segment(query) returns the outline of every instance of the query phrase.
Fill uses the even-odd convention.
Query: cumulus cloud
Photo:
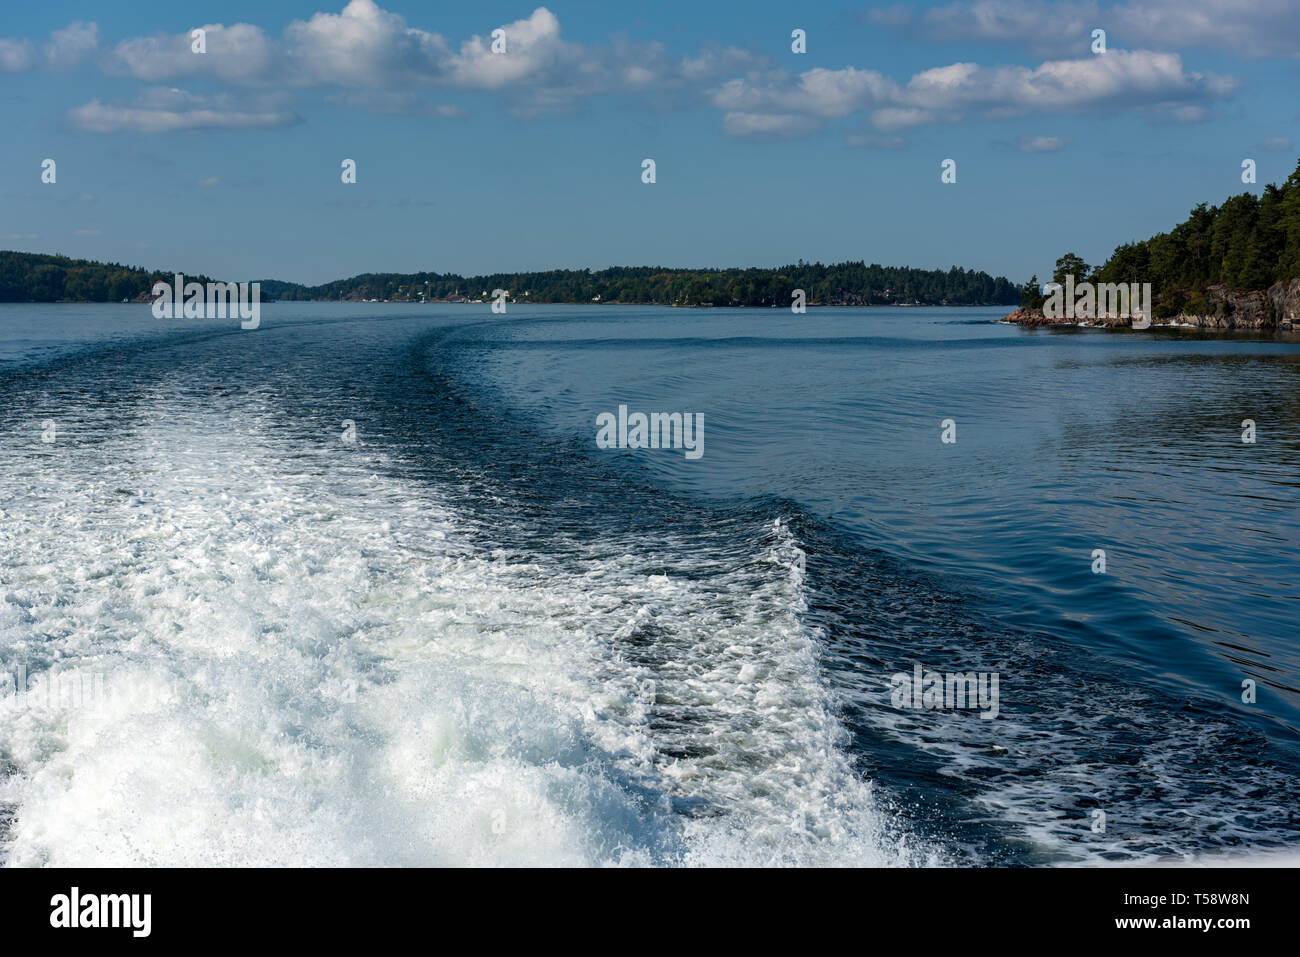
[[[19,72],[28,70],[36,63],[35,49],[29,40],[23,39],[0,38],[0,71],[9,72]]]
[[[950,63],[897,80],[875,69],[818,67],[799,73],[774,68],[766,58],[737,48],[711,48],[683,58],[661,45],[616,37],[601,45],[566,41],[559,20],[546,6],[502,26],[507,51],[494,53],[491,28],[456,43],[379,6],[374,0],[349,0],[340,12],[320,12],[290,22],[277,38],[249,23],[205,24],[206,53],[193,53],[190,31],[125,39],[98,59],[106,73],[169,86],[207,81],[244,91],[319,89],[332,105],[379,113],[445,117],[463,115],[461,106],[434,105],[431,90],[471,91],[502,98],[517,116],[571,108],[592,95],[650,93],[661,103],[697,96],[721,112],[724,133],[738,137],[785,138],[812,134],[833,120],[853,116],[864,118],[853,145],[891,144],[899,131],[976,116],[998,117],[1107,110],[1143,110],[1168,122],[1200,122],[1209,105],[1236,92],[1234,79],[1187,69],[1178,53],[1120,48],[1121,24],[1129,24],[1132,34],[1192,38],[1228,29],[1230,0],[1129,0],[1105,6],[1113,49],[1098,57],[1075,45],[1073,56],[1049,58],[1036,67]],[[865,18],[882,27],[926,31],[933,36],[1024,43],[1085,39],[1100,14],[1097,0],[960,0],[914,14],[906,4],[877,8]],[[284,101],[261,96],[214,96],[177,101],[180,91],[151,91],[126,104],[94,100],[69,112],[69,120],[80,129],[107,132],[279,126],[297,121]],[[71,66],[98,50],[98,28],[78,21],[52,34],[41,55],[29,40],[0,40],[0,70]],[[1279,10],[1300,0],[1239,0],[1252,11],[1280,27]],[[1174,30],[1171,10],[1184,17]]]
[[[504,31],[506,52],[494,53],[491,28],[456,45],[438,33],[410,25],[402,15],[382,9],[374,0],[350,0],[340,13],[322,12],[291,22],[277,40],[251,24],[205,25],[207,54],[192,54],[190,33],[151,36],[122,41],[104,61],[107,71],[153,82],[202,77],[251,86],[319,87],[353,91],[410,91],[424,86],[502,93],[521,113],[567,108],[584,97],[598,94],[672,89],[714,79],[728,70],[758,65],[760,58],[736,49],[714,50],[689,58],[672,57],[660,43],[632,43],[619,37],[606,44],[587,46],[563,40],[559,19],[545,7],[538,7],[529,16],[494,28]],[[384,97],[372,100],[386,110]]]
[[[516,116],[571,109],[588,97],[607,94],[653,93],[661,107],[677,92],[698,96],[702,87],[734,72],[766,67],[766,58],[735,48],[712,47],[690,56],[673,55],[660,43],[636,43],[622,36],[591,46],[564,40],[558,18],[545,7],[455,44],[436,32],[411,25],[402,15],[383,9],[373,0],[349,0],[340,12],[319,12],[290,22],[278,37],[251,23],[202,24],[204,52],[195,52],[192,30],[124,38],[96,60],[105,74],[165,85],[208,82],[250,90],[326,90],[325,101],[354,110],[448,118],[464,115],[464,107],[429,103],[419,91],[438,88],[488,93],[504,98]],[[150,132],[220,127],[284,125],[295,120],[285,108],[244,108],[231,101],[177,107],[156,104],[156,90],[135,103],[110,103],[97,99],[69,111],[69,120],[80,129],[107,132],[124,129]],[[40,50],[28,38],[0,39],[0,72],[69,68],[90,58],[99,50],[99,30],[95,23],[77,21],[54,33]],[[492,33],[503,30],[507,49],[494,52]]]
[[[282,106],[279,98],[236,99],[226,95],[203,96],[176,89],[151,89],[127,105],[104,103],[97,99],[68,111],[68,120],[76,128],[90,132],[107,133],[125,131],[160,133],[202,129],[271,128],[287,126],[297,122],[295,114]]]
[[[1232,95],[1238,84],[1231,78],[1186,70],[1178,53],[1112,50],[1103,56],[1045,62],[1034,68],[1016,66],[985,68],[967,62],[926,71],[913,77],[904,91],[905,101],[932,109],[976,108],[999,116],[1031,112],[1080,112],[1105,108],[1117,109],[1158,108],[1179,102],[1217,99]]]
[[[559,20],[547,8],[537,8],[530,17],[502,26],[508,47],[506,55],[491,52],[490,40],[477,35],[462,44],[459,53],[449,59],[447,66],[448,77],[452,85],[480,89],[497,89],[531,76],[541,75],[554,70],[565,56],[565,45],[561,39]]]
[[[46,61],[50,68],[58,70],[71,68],[81,63],[94,53],[98,46],[98,25],[92,22],[76,21],[64,28],[52,32],[44,51]]]
[[[442,74],[450,53],[444,39],[437,34],[409,27],[401,15],[383,10],[371,0],[351,0],[340,14],[317,12],[308,21],[294,20],[285,30],[283,41],[287,68],[294,81],[306,84],[354,87],[378,87],[425,82]]]
[[[960,0],[931,8],[918,17],[871,18],[878,25],[904,28],[918,37],[947,42],[988,41],[1015,45],[1044,56],[1088,49],[1092,29],[1105,28],[1110,43],[1129,47],[1146,46],[1163,49],[1209,48],[1230,50],[1242,57],[1300,57],[1299,7],[1295,0],[1128,0],[1106,4],[1094,0]]]
[[[754,73],[725,82],[710,94],[714,106],[730,111],[836,117],[872,110],[872,125],[885,133],[938,122],[953,122],[970,112],[993,118],[1036,114],[1075,113],[1103,110],[1149,110],[1183,122],[1185,116],[1204,116],[1204,104],[1233,95],[1238,85],[1232,78],[1186,70],[1178,53],[1113,50],[1103,56],[1045,62],[1036,67],[1009,66],[987,67],[965,61],[921,71],[902,85],[874,71],[849,67],[841,70],[813,69],[796,77],[786,73]]]
[[[847,67],[840,70],[816,68],[795,77],[785,71],[752,71],[746,77],[731,79],[712,91],[711,100],[714,106],[726,110],[799,112],[824,117],[839,117],[894,101],[899,93],[895,83],[876,71]]]
[[[39,54],[35,45],[30,40],[22,38],[0,38],[0,72],[22,72],[43,66],[53,70],[69,69],[78,65],[94,53],[98,45],[98,25],[92,22],[74,21],[64,28],[50,32],[48,40]]]
[[[205,32],[205,53],[193,53],[191,32],[173,35],[160,34],[121,41],[104,60],[104,71],[114,75],[124,75],[151,82],[198,77],[212,77],[234,84],[255,84],[273,81],[282,61],[278,48],[259,27],[247,24],[235,24],[229,27],[219,24],[206,24],[201,27]]]

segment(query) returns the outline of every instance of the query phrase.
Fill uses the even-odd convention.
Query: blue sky
[[[1099,262],[1119,243],[1168,229],[1195,205],[1282,180],[1295,168],[1300,140],[1300,0],[964,0],[933,4],[643,2],[454,3],[291,0],[207,3],[142,0],[121,4],[51,1],[8,5],[0,29],[0,246],[238,278],[276,278],[314,283],[370,271],[486,272],[616,265],[727,266],[853,260],[923,267],[967,266],[1023,280],[1068,250]],[[190,29],[206,27],[207,54],[191,53]],[[1242,159],[1256,160],[1258,185],[1241,184]],[[340,182],[342,159],[357,161],[357,183]],[[941,162],[957,160],[957,183],[941,183]],[[791,52],[791,30],[806,30],[807,53]],[[45,157],[58,163],[55,185],[40,182]],[[655,159],[657,183],[641,183],[641,161]],[[1092,29],[1106,29],[1106,53],[1092,53]],[[492,53],[490,34],[505,30],[507,53]]]

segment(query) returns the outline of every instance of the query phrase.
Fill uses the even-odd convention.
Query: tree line
[[[119,303],[123,300],[149,299],[155,281],[172,282],[173,274],[117,263],[93,263],[89,260],[0,250],[0,303],[51,303],[56,302]],[[209,282],[206,276],[187,276],[185,281]]]
[[[53,302],[57,301],[112,302],[150,300],[153,284],[160,280],[171,283],[174,274],[114,263],[101,263],[60,256],[0,251],[0,302]],[[205,283],[209,281],[206,276],[187,276],[186,279]]]
[[[278,284],[269,287],[282,299],[333,300],[404,300],[489,299],[497,288],[506,291],[513,300],[546,303],[611,302],[643,304],[737,306],[790,306],[794,289],[803,289],[809,304],[840,305],[908,304],[999,305],[1016,303],[1019,290],[1008,279],[953,266],[949,271],[882,266],[861,261],[827,265],[801,262],[780,268],[682,269],[659,267],[615,267],[599,270],[560,270],[468,276],[438,273],[366,274],[317,286]]]
[[[859,261],[828,265],[801,262],[776,269],[679,269],[663,267],[615,267],[599,270],[562,270],[470,276],[427,272],[409,274],[369,273],[316,286],[262,279],[261,292],[265,300],[323,300],[327,301],[489,299],[495,290],[504,289],[513,300],[546,303],[606,302],[698,306],[790,306],[794,289],[803,289],[809,304],[842,305],[914,304],[923,305],[1010,305],[1018,301],[1019,289],[1006,278],[954,267],[946,271],[884,266]],[[0,251],[0,301],[39,302],[68,301],[111,302],[149,300],[155,280],[171,281],[173,274],[114,263],[99,263],[59,256]],[[187,280],[208,282],[207,276],[186,276]]]
[[[1121,244],[1101,266],[1091,267],[1074,252],[1057,259],[1052,282],[1063,283],[1067,274],[1074,275],[1076,283],[1152,283],[1155,316],[1165,318],[1183,313],[1206,314],[1216,309],[1209,287],[1222,286],[1234,291],[1264,290],[1276,282],[1300,277],[1300,162],[1281,187],[1269,183],[1260,195],[1245,193],[1228,199],[1218,206],[1197,205],[1186,219],[1169,231],[1144,240]],[[1021,306],[1040,310],[1044,301],[1037,274],[1021,287]]]

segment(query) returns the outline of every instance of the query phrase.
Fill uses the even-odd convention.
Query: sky
[[[738,2],[407,2],[403,0],[233,0],[229,2],[6,0],[0,33],[0,247],[249,280],[273,278],[314,284],[367,272],[505,272],[618,265],[778,266],[799,260],[985,270],[1018,282],[1047,274],[1064,251],[1100,263],[1116,245],[1169,229],[1193,207],[1286,179],[1300,149],[1300,0],[960,0],[930,4]],[[1244,159],[1255,161],[1257,184],[1242,183]],[[343,160],[356,162],[356,183],[342,182]],[[55,160],[55,183],[41,182],[45,159]],[[193,29],[203,29],[206,53],[193,52]],[[642,182],[644,159],[655,162],[655,183]],[[804,30],[806,53],[794,51],[794,30]],[[948,159],[955,161],[955,183],[941,179]]]

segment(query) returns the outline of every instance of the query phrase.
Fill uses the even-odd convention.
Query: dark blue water
[[[1185,332],[1030,331],[994,323],[998,310],[696,310],[511,306],[505,317],[477,307],[269,305],[255,333],[231,323],[159,323],[141,306],[0,306],[0,398],[4,411],[6,570],[0,653],[42,668],[104,669],[128,683],[94,716],[0,699],[0,804],[14,820],[3,840],[13,863],[249,862],[368,863],[1047,863],[1172,860],[1291,847],[1296,840],[1300,663],[1295,606],[1300,558],[1300,344],[1275,339],[1216,339]],[[618,410],[702,413],[705,453],[597,448],[596,417]],[[997,673],[999,710],[894,708],[889,677],[919,664],[934,671]],[[122,784],[118,802],[96,801],[112,766],[133,765],[161,735],[182,743],[163,759],[165,784]],[[175,831],[175,807],[222,823],[221,834]],[[1242,420],[1255,421],[1256,442],[1242,443]]]

